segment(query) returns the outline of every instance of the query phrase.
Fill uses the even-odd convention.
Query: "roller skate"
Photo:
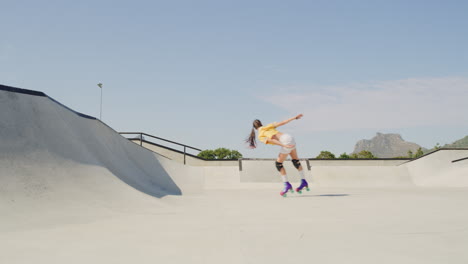
[[[285,186],[283,190],[280,193],[281,196],[286,197],[287,195],[288,190],[289,192],[294,193],[292,185],[289,182],[285,182]]]
[[[296,192],[300,194],[302,193],[302,189],[304,189],[305,187],[306,191],[310,191],[310,189],[309,189],[307,181],[304,179],[302,179],[301,182],[300,186],[297,189],[296,187]]]

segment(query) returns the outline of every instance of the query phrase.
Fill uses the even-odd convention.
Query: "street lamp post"
[[[100,119],[102,122],[102,99],[103,89],[103,85],[102,83],[98,83],[97,85],[101,90],[101,97],[100,112]]]

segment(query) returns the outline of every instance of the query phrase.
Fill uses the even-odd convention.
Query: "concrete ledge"
[[[351,160],[341,160],[337,159],[333,160],[322,160],[310,159],[309,162],[311,166],[397,166],[402,164],[410,160],[411,159],[377,159],[365,160],[361,159]]]

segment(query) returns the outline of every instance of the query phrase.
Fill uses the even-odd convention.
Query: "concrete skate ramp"
[[[56,192],[72,193],[83,192],[89,195],[98,195],[110,199],[127,195],[135,195],[134,189],[154,197],[162,197],[166,195],[179,195],[183,193],[184,188],[201,188],[201,169],[186,167],[166,159],[127,140],[105,124],[95,118],[75,112],[42,93],[5,86],[0,86],[0,195],[26,196],[35,197]]]
[[[468,187],[468,158],[468,149],[440,149],[436,151],[420,158],[402,165],[402,167],[406,168],[414,181],[415,185],[422,187]]]

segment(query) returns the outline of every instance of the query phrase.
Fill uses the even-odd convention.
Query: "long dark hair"
[[[254,147],[255,149],[257,145],[256,141],[256,137],[255,130],[259,129],[258,128],[263,126],[260,120],[257,119],[253,121],[253,127],[250,134],[246,140],[245,141],[247,144],[248,142],[249,147],[253,149]]]

